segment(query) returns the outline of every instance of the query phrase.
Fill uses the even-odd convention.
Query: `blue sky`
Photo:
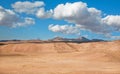
[[[69,32],[67,30],[67,34],[66,31],[65,33],[66,29],[64,30],[63,29],[61,30],[60,29],[56,31],[54,29],[55,25],[59,25],[59,29],[62,25],[67,25],[68,28],[69,28],[69,25],[71,25],[73,26],[72,30],[76,29],[76,26],[74,25],[79,24],[76,22],[71,22],[71,20],[69,20],[64,16],[61,17],[63,18],[57,19],[51,17],[49,18],[44,18],[40,16],[38,17],[33,14],[26,14],[25,12],[21,13],[19,11],[15,11],[16,8],[12,7],[12,4],[15,4],[17,2],[23,2],[27,1],[33,3],[37,1],[35,0],[1,0],[0,3],[0,7],[1,5],[4,10],[8,9],[12,11],[17,15],[19,15],[20,18],[24,18],[29,17],[33,19],[35,23],[33,24],[32,22],[32,25],[28,24],[24,26],[19,26],[13,27],[3,24],[0,23],[0,40],[18,39],[26,40],[33,39],[49,39],[54,37],[57,36],[71,38],[76,38],[80,36],[84,36],[90,39],[99,38],[97,39],[102,39],[113,40],[120,39],[120,26],[120,22],[117,22],[117,25],[116,24],[116,22],[111,22],[115,24],[107,24],[111,26],[110,27],[115,25],[115,28],[119,29],[119,30],[113,30],[108,33],[109,32],[105,32],[104,35],[102,31],[102,34],[100,33],[93,32],[93,30],[87,26],[86,25],[83,31],[80,27],[77,33],[80,32],[79,34],[73,33],[69,33],[72,31],[69,31],[72,29],[67,29]],[[60,4],[65,4],[69,2],[71,5],[76,2],[80,2],[85,3],[87,4],[87,8],[92,8],[90,7],[96,8],[96,9],[101,11],[101,17],[105,18],[106,17],[110,15],[112,15],[116,17],[109,17],[113,19],[115,18],[115,21],[117,21],[120,19],[120,4],[119,6],[120,0],[36,0],[39,2],[44,2],[45,5],[43,7],[45,10],[45,12],[51,10],[49,9],[55,10],[56,7]],[[51,27],[52,29],[48,29],[48,28],[50,24],[55,24]],[[82,24],[83,27],[85,25],[83,24]],[[63,33],[62,30],[65,31]],[[106,36],[109,35],[110,33],[110,36]],[[37,12],[36,10],[35,14]],[[115,16],[117,15],[117,17]],[[107,18],[106,20],[108,20]],[[1,20],[0,22],[2,22]],[[108,21],[107,23],[109,23]],[[81,24],[81,21],[80,23]],[[92,31],[89,31],[90,30]]]

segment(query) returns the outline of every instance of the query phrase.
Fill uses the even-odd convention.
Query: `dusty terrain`
[[[120,74],[120,41],[115,41],[111,42],[98,42],[80,43],[68,43],[62,42],[40,43],[0,43],[0,74]]]

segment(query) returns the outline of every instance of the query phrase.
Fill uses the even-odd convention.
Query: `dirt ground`
[[[78,43],[80,44],[74,43],[63,43],[65,42],[59,43],[49,43],[39,44],[31,43],[13,44],[1,45],[0,48],[0,74],[120,74],[120,41],[117,41],[113,42],[102,42],[84,43]]]

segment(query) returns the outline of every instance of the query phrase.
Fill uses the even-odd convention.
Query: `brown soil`
[[[120,74],[120,41],[114,41],[112,42],[98,42],[80,43],[67,43],[63,42],[39,43],[13,43],[15,44],[9,43],[0,43],[0,74]]]

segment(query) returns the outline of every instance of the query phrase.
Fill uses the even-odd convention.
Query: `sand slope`
[[[26,43],[10,44],[8,43],[4,45],[0,45],[0,74],[120,74],[120,41],[115,41],[111,42],[98,42],[80,43],[70,43],[60,42],[42,43]]]

